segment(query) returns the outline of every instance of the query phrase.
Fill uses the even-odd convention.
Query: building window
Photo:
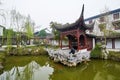
[[[100,23],[101,22],[104,22],[105,20],[105,18],[103,16],[99,18]]]
[[[115,29],[116,30],[120,29],[120,20],[113,22],[112,23]]]
[[[113,18],[114,20],[119,19],[119,13],[115,13],[114,15],[113,13]]]
[[[92,20],[89,20],[89,24],[93,23],[92,22]]]

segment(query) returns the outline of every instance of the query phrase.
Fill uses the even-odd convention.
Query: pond
[[[76,67],[68,67],[63,65],[59,63],[55,63],[46,56],[20,56],[18,57],[16,56],[6,57],[5,67],[3,72],[0,76],[0,80],[120,80],[120,62],[118,62],[107,60],[92,60],[86,64],[84,63],[78,64],[78,66]]]

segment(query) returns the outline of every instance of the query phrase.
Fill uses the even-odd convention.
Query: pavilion
[[[84,5],[83,5],[81,14],[78,20],[75,22],[71,24],[67,24],[66,26],[66,24],[61,26],[59,25],[55,25],[55,29],[59,31],[60,33],[60,47],[62,48],[63,47],[62,42],[63,38],[66,37],[68,38],[69,44],[69,48],[73,47],[77,50],[88,49],[86,50],[91,50],[93,47],[94,41],[93,36],[92,36],[88,34],[86,34],[86,30],[93,30],[94,24],[95,23],[89,24],[91,25],[86,25],[84,21],[84,15],[83,17],[84,13]]]

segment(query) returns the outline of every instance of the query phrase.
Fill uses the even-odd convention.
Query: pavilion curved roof
[[[94,23],[87,25],[85,24],[84,19],[84,15],[83,17],[84,11],[84,5],[83,5],[81,14],[78,20],[77,19],[74,23],[62,25],[63,26],[59,25],[55,25],[54,27],[56,27],[54,28],[61,32],[72,30],[77,29],[79,28],[80,30],[93,29]]]

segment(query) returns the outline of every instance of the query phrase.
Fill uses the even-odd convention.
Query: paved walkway
[[[5,49],[1,47],[0,46],[0,51],[4,51]]]
[[[0,47],[0,51],[5,51],[5,47],[6,49],[7,45],[2,45],[4,46]],[[18,47],[16,45],[12,45],[12,47]],[[28,46],[36,46],[34,45],[25,45]]]

